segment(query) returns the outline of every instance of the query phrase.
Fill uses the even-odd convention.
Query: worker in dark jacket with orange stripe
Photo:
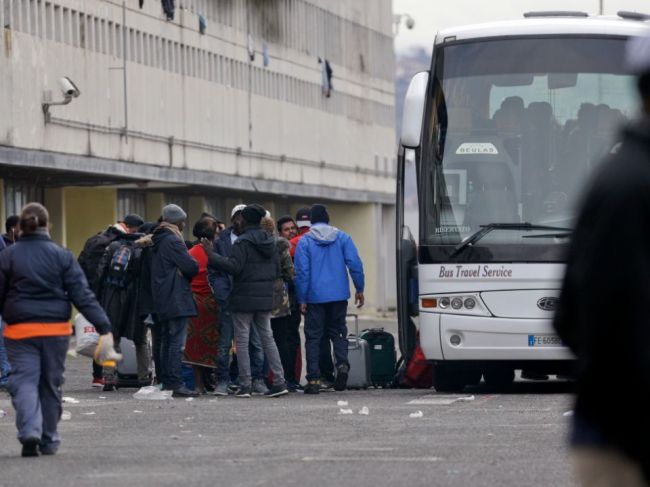
[[[63,381],[64,363],[69,344],[71,303],[95,326],[101,336],[97,358],[99,362],[120,357],[113,350],[109,319],[96,300],[79,265],[71,253],[52,242],[48,232],[49,215],[45,207],[37,203],[30,203],[23,208],[20,219],[21,236],[14,245],[0,253],[0,312],[7,324],[4,332],[5,344],[12,369],[8,387],[16,413],[16,423],[23,456],[33,456],[56,453],[60,443],[57,427],[62,411],[61,402],[61,388]]]

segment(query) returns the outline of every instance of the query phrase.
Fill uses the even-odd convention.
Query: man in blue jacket
[[[198,263],[189,253],[183,239],[182,230],[188,215],[177,205],[171,204],[164,207],[162,211],[162,221],[154,232],[151,266],[151,285],[154,307],[161,331],[161,381],[165,389],[172,390],[175,397],[185,397],[199,395],[184,386],[181,375],[182,359],[182,350],[185,340],[187,325],[189,317],[196,316],[197,312],[190,285],[191,280],[199,271]]]
[[[299,242],[295,254],[296,292],[302,313],[306,315],[305,328],[307,375],[308,383],[304,391],[307,394],[318,394],[320,389],[320,376],[319,360],[321,340],[324,334],[331,339],[334,347],[337,373],[334,388],[339,391],[346,389],[349,369],[346,319],[348,300],[350,296],[348,270],[356,289],[355,302],[358,308],[364,305],[364,276],[363,265],[355,245],[350,236],[329,224],[329,216],[324,205],[313,205],[310,211],[311,229]]]

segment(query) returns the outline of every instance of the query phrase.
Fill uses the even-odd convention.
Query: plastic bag
[[[136,393],[133,394],[133,398],[139,400],[168,400],[173,399],[172,397],[173,391],[169,390],[163,391],[154,386],[148,386],[140,388]]]
[[[78,354],[92,358],[93,358],[96,347],[99,341],[99,335],[94,326],[80,313],[75,316],[74,323],[76,339],[76,346],[75,350]]]

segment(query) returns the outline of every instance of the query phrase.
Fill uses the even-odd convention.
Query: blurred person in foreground
[[[71,253],[55,244],[49,236],[49,216],[45,207],[37,203],[29,203],[23,208],[20,218],[20,236],[14,245],[0,253],[0,311],[7,323],[4,334],[6,348],[12,368],[8,386],[16,413],[16,423],[19,440],[22,444],[22,456],[55,455],[61,443],[57,428],[62,412],[62,392],[64,364],[69,345],[71,302],[92,323],[101,336],[96,355],[97,361],[101,363],[122,358],[114,351],[109,319],[91,290],[81,268]]]
[[[569,251],[566,274],[554,325],[560,336],[577,356],[577,394],[571,439],[579,483],[584,486],[650,486],[650,308],[647,303],[650,292],[650,142],[650,36],[629,41],[627,58],[628,66],[638,77],[638,86],[643,104],[641,118],[622,129],[622,142],[596,171],[586,190]]]

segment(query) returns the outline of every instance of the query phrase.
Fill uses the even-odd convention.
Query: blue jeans
[[[5,343],[12,369],[9,381],[9,390],[16,413],[16,424],[18,431],[18,438],[21,442],[29,438],[40,438],[40,447],[56,450],[60,443],[60,437],[56,429],[62,413],[61,403],[64,365],[69,343],[69,337],[43,337],[18,340],[6,339]]]
[[[8,377],[11,371],[11,367],[8,359],[7,354],[4,343],[3,338],[4,323],[0,316],[0,385],[7,385]]]
[[[324,337],[329,339],[333,344],[336,366],[349,365],[348,358],[348,346],[346,321],[347,309],[347,300],[327,303],[308,304],[305,320],[305,344],[307,368],[306,377],[308,381],[321,380],[320,359],[322,342]]]
[[[219,326],[219,330],[220,334],[219,338],[217,364],[217,378],[219,382],[230,382],[230,377],[229,373],[230,367],[230,353],[234,336],[234,326],[232,312],[228,311],[224,305],[220,303]],[[251,364],[251,372],[253,379],[264,379],[264,353],[262,347],[261,339],[255,330],[251,330],[249,351]]]
[[[182,371],[182,362],[183,350],[186,337],[188,317],[182,317],[160,322],[161,336],[160,357],[161,355],[161,381],[165,389],[170,390],[177,390],[183,388]]]

